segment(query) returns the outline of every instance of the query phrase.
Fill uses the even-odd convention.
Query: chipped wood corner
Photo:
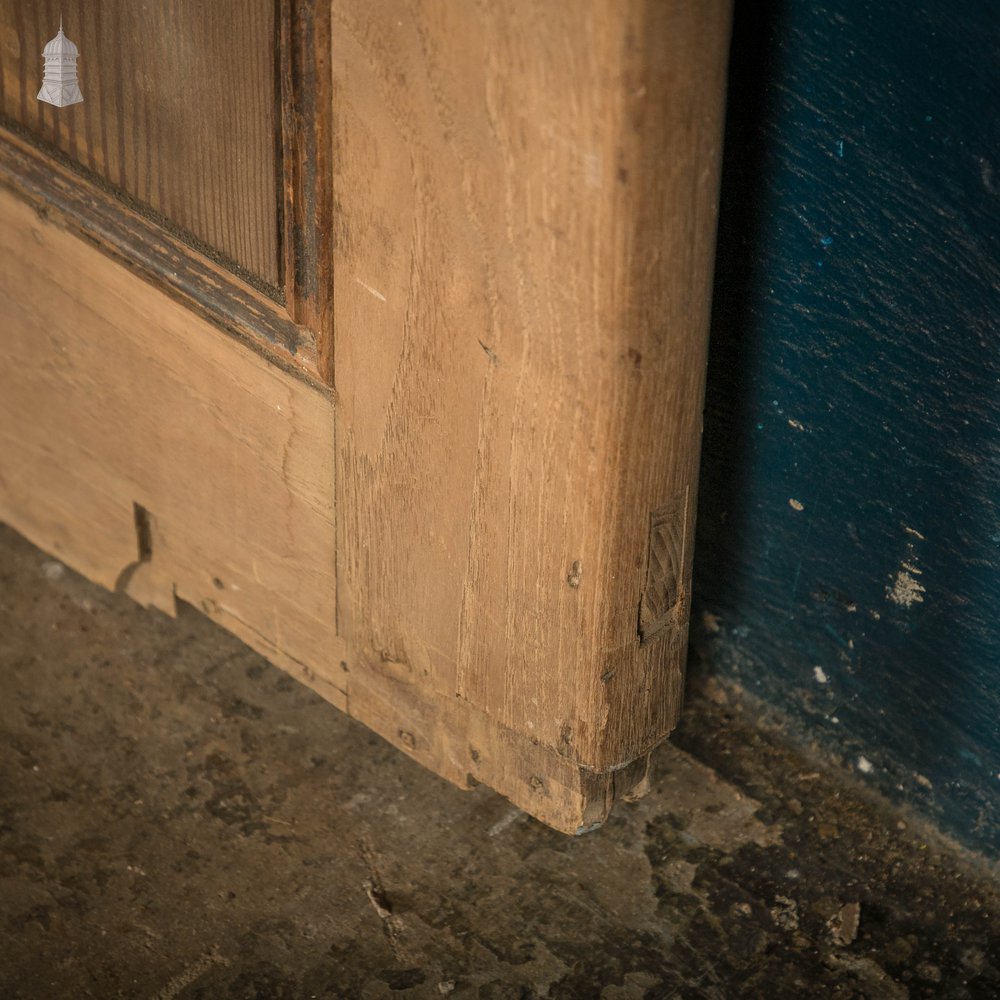
[[[418,762],[464,790],[483,784],[502,794],[521,809],[550,826],[567,834],[581,834],[597,828],[604,822],[616,801],[638,799],[648,788],[649,753],[642,754],[623,768],[598,772],[581,765],[565,748],[549,748],[527,735],[508,728],[462,700],[433,692],[394,673],[391,666],[361,656],[342,665],[348,712]]]

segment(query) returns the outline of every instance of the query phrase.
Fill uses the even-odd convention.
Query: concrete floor
[[[761,725],[737,692],[699,680],[674,743],[658,752],[654,791],[640,803],[622,804],[602,830],[574,840],[546,829],[485,788],[463,793],[422,769],[189,609],[173,621],[87,583],[0,525],[0,998],[57,998],[575,997],[1000,997],[1000,890],[981,861],[961,854],[901,813],[893,812],[839,772],[788,750],[777,727]]]

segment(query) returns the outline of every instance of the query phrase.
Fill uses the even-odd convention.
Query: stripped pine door
[[[463,786],[483,781],[550,825],[574,833],[602,821],[616,796],[642,791],[649,752],[675,725],[681,702],[729,22],[728,0],[453,3],[351,0],[200,4],[194,1],[63,3],[65,33],[78,44],[82,104],[38,106],[42,47],[58,28],[56,3],[0,0],[0,518],[90,577],[169,612],[189,602],[428,767]]]

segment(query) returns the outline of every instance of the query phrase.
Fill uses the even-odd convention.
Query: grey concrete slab
[[[831,762],[811,758],[737,690],[700,679],[674,744],[658,751],[653,791],[641,802],[620,805],[602,830],[572,839],[544,828],[483,787],[464,793],[422,769],[188,608],[175,621],[92,585],[0,526],[0,994],[3,998],[72,998],[553,997],[973,997],[1000,996],[1000,892],[988,865],[889,807]]]

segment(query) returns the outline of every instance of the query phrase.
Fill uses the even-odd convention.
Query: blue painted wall
[[[1000,851],[1000,6],[991,0],[737,2],[703,459],[693,635],[713,666],[807,724],[809,733],[882,789],[911,801],[951,833],[988,854]]]

